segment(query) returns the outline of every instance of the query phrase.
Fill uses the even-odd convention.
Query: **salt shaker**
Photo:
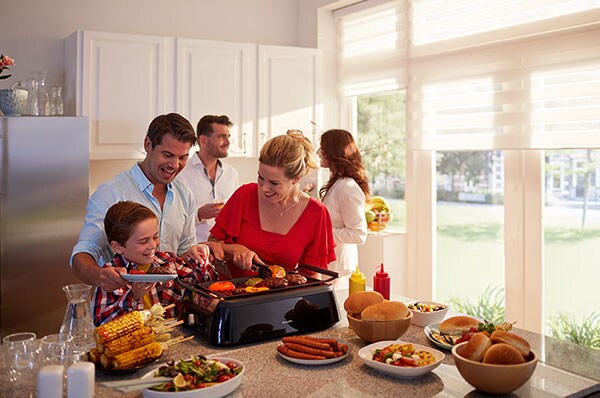
[[[64,367],[63,365],[51,365],[42,367],[38,374],[38,398],[63,398]]]
[[[70,366],[67,371],[67,398],[92,398],[95,394],[95,365],[90,362],[77,362]]]

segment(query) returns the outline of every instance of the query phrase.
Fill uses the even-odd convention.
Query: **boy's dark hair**
[[[108,242],[115,241],[122,245],[130,238],[133,228],[142,221],[152,218],[158,219],[156,214],[151,210],[145,206],[136,202],[128,201],[121,201],[109,207],[104,219],[104,227]]]
[[[209,137],[213,134],[214,130],[212,124],[214,123],[230,127],[234,124],[230,120],[228,116],[224,115],[204,115],[199,121],[197,125],[197,129],[196,129],[198,137],[202,135]]]
[[[166,134],[170,134],[178,141],[185,143],[189,143],[194,146],[197,142],[197,139],[193,127],[188,120],[179,114],[175,113],[170,113],[165,115],[160,115],[153,119],[148,128],[147,135],[151,142],[153,148],[162,143],[162,139]]]

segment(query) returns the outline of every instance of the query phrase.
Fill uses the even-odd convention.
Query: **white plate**
[[[453,346],[453,345],[448,344],[437,341],[437,340],[430,336],[430,331],[434,330],[439,332],[439,327],[441,323],[434,323],[429,325],[425,326],[424,331],[425,334],[428,339],[433,343],[439,347],[443,348],[444,349],[451,350]]]
[[[241,384],[245,368],[242,362],[231,358],[221,357],[217,355],[212,356],[208,356],[208,358],[218,360],[223,363],[232,362],[236,363],[242,370],[238,375],[227,381],[208,387],[200,389],[176,392],[164,392],[145,389],[142,392],[144,398],[161,398],[165,397],[180,398],[220,398],[234,391]],[[160,368],[158,367],[141,377],[144,379],[154,377],[154,373]]]
[[[164,282],[175,279],[179,275],[175,274],[121,274],[122,278],[130,282],[146,282],[144,283],[153,282]]]
[[[409,378],[420,377],[431,371],[440,365],[445,357],[445,356],[441,351],[417,344],[398,340],[390,341],[382,341],[374,343],[362,348],[358,353],[361,360],[368,366],[380,371],[391,375]],[[372,358],[376,349],[381,349],[391,344],[412,344],[415,348],[418,351],[422,350],[430,352],[435,358],[435,362],[426,366],[416,367],[404,367],[387,364],[373,360]]]
[[[325,365],[337,362],[347,358],[351,351],[351,346],[346,342],[342,340],[338,340],[338,342],[342,343],[348,346],[348,351],[343,355],[338,357],[321,360],[316,360],[302,359],[290,357],[285,355],[278,351],[277,352],[281,357],[288,361],[299,364],[306,365]],[[284,343],[279,344],[283,345]]]

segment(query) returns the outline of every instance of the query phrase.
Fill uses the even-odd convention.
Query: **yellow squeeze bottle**
[[[366,280],[365,276],[359,269],[358,264],[355,271],[354,271],[349,279],[349,295],[353,294],[353,293],[366,290]]]

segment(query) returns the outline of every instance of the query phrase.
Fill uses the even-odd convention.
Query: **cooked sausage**
[[[304,353],[313,355],[324,356],[328,358],[334,358],[342,355],[342,352],[335,352],[326,350],[322,350],[314,348],[300,344],[292,343],[285,343],[285,347],[291,350]]]
[[[324,356],[313,355],[294,351],[287,348],[283,345],[279,345],[277,349],[281,353],[286,356],[301,359],[318,360],[322,360],[327,358]]]
[[[337,339],[322,338],[310,336],[304,336],[302,337],[308,339],[331,345],[337,345],[338,343]]]
[[[285,337],[281,339],[285,343],[293,343],[300,344],[314,348],[331,351],[333,350],[329,344],[322,343],[302,337]]]

